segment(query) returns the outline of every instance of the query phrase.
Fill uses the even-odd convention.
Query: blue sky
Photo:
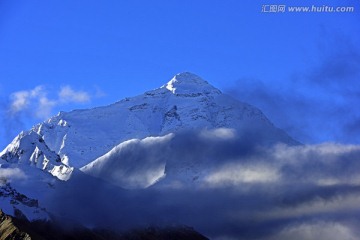
[[[230,0],[224,1],[207,0],[187,1],[174,0],[136,1],[67,1],[19,1],[0,1],[0,103],[1,111],[0,148],[4,147],[20,131],[26,129],[61,110],[92,107],[106,104],[159,87],[178,72],[190,71],[199,75],[223,91],[258,107],[279,127],[284,129],[297,139],[306,143],[317,143],[327,141],[347,143],[360,143],[360,85],[360,1],[329,0],[247,1]],[[261,13],[263,4],[283,4],[287,6],[352,6],[355,10],[351,13]]]

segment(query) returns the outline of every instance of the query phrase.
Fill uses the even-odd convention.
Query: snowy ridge
[[[27,164],[31,166],[35,167],[48,172],[62,180],[67,180],[70,178],[73,168],[67,166],[61,163],[61,160],[59,156],[48,148],[48,147],[41,136],[35,132],[31,131],[27,132],[23,132],[18,135],[0,154],[1,159],[9,163]]]

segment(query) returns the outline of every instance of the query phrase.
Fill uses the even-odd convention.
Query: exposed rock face
[[[20,230],[14,223],[12,218],[9,216],[4,214],[0,208],[0,240],[30,240],[32,239],[29,234]]]
[[[8,184],[4,186],[3,185],[0,191],[0,197],[11,197],[11,202],[16,205],[21,204],[19,203],[26,205],[24,206],[33,207],[39,207],[38,205],[38,201],[35,199],[28,198],[27,196],[18,192],[14,189]]]
[[[75,240],[80,239],[103,240],[107,239],[118,240],[209,240],[192,228],[184,226],[176,227],[169,227],[163,228],[151,227],[144,229],[138,229],[122,233],[117,233],[106,230],[91,230],[81,226],[75,226],[70,230],[65,228],[58,223],[56,224],[50,222],[38,221],[32,222],[22,219],[13,218],[3,213],[0,208],[0,240],[29,240],[33,239],[44,240]]]

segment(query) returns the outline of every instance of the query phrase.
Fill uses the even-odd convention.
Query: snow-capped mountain
[[[153,142],[162,142],[170,140],[164,136],[184,131],[206,131],[214,130],[211,134],[225,137],[229,134],[236,134],[244,139],[256,138],[259,144],[270,144],[281,142],[292,144],[297,143],[284,132],[273,125],[260,110],[248,104],[239,101],[223,93],[199,77],[191,73],[186,72],[175,75],[170,81],[159,88],[131,98],[127,98],[108,106],[84,110],[77,110],[70,112],[62,112],[46,121],[33,127],[30,131],[21,133],[1,152],[0,157],[7,162],[27,163],[50,173],[62,180],[68,180],[74,168],[81,168],[81,170],[94,176],[99,176],[106,172],[110,179],[114,178],[101,166],[107,165],[112,166],[109,159],[122,159],[117,165],[116,178],[123,182],[122,187],[146,187],[163,177],[167,159],[158,160],[154,172],[146,172],[148,178],[140,184],[135,175],[144,173],[136,171],[132,164],[125,160],[127,152],[135,146],[154,144]],[[168,140],[158,140],[164,138]]]
[[[68,112],[62,112],[46,121],[35,126],[30,130],[19,134],[0,154],[0,168],[33,168],[38,171],[42,170],[45,175],[40,177],[49,182],[49,173],[60,180],[69,180],[77,168],[84,173],[101,179],[123,188],[145,188],[156,185],[163,186],[182,184],[191,184],[203,179],[210,168],[217,166],[217,162],[224,160],[217,154],[218,146],[223,148],[227,145],[239,144],[238,148],[242,151],[248,142],[255,142],[259,145],[271,145],[279,142],[289,144],[298,144],[283,131],[275,127],[260,110],[246,103],[241,102],[222,92],[194,74],[186,72],[175,75],[170,81],[159,88],[134,97],[126,98],[108,106]],[[44,192],[50,184],[40,184],[39,191]],[[196,148],[198,144],[203,150],[199,152]]]
[[[140,228],[140,235],[151,226],[165,227],[179,224],[193,227],[212,239],[288,239],[301,238],[322,239],[332,235],[334,239],[357,239],[358,232],[359,172],[360,147],[356,145],[344,145],[336,143],[315,145],[301,145],[275,126],[257,108],[228,96],[194,74],[181,73],[159,88],[134,97],[124,99],[111,105],[92,109],[63,112],[19,135],[0,153],[0,210],[0,217],[8,227],[10,216],[40,223],[40,233],[53,237],[43,226],[44,220],[71,227],[78,224],[86,227],[84,234],[90,233],[86,229],[104,228],[118,232]],[[109,238],[108,232],[100,231]],[[183,237],[182,239],[198,239]]]

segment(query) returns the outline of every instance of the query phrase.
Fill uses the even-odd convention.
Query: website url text
[[[355,8],[352,6],[329,6],[325,5],[319,6],[311,5],[313,6],[296,6],[276,5],[262,5],[261,12],[264,13],[281,13],[290,12],[301,13],[299,12],[306,13],[345,13],[354,12]]]

